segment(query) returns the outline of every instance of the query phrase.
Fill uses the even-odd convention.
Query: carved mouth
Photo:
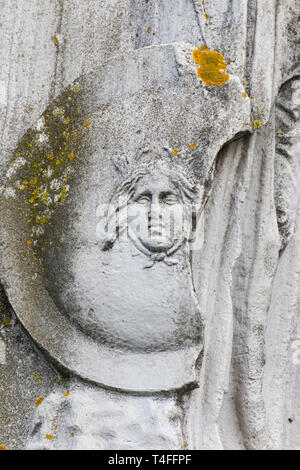
[[[150,232],[151,230],[152,234],[154,232],[161,233],[163,229],[164,231],[166,228],[164,224],[161,225],[149,225],[148,227]]]
[[[164,227],[154,226],[150,226],[149,228],[152,233],[155,232],[161,232],[163,228]]]
[[[166,238],[165,234],[163,234],[161,229],[151,229],[150,233],[150,237],[153,238],[164,238],[164,239]]]

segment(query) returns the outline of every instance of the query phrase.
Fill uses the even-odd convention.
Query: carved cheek
[[[167,206],[167,215],[170,223],[176,226],[182,226],[182,223],[184,215],[184,211],[182,205],[178,204],[174,204],[174,205]]]
[[[133,203],[129,205],[128,214],[128,225],[130,225],[133,230],[141,235],[146,234],[147,234],[148,230],[148,217],[149,205],[147,204],[143,204]]]

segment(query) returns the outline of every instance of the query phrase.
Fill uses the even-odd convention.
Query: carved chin
[[[149,251],[154,252],[165,252],[171,248],[174,244],[174,241],[166,238],[164,237],[153,237],[149,239],[140,239],[140,241]]]

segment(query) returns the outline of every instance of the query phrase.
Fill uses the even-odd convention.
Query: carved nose
[[[161,231],[162,227],[162,217],[160,204],[156,202],[157,203],[152,202],[150,210],[149,213],[148,226],[150,230],[150,227],[152,231],[155,230],[159,232]]]
[[[159,203],[155,202],[153,202],[151,203],[150,212],[151,218],[159,218],[161,212]]]

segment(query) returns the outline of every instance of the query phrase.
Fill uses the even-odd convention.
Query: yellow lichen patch
[[[190,146],[190,149],[194,150],[197,146],[198,145],[197,142],[192,142],[194,143],[190,144],[189,148]]]
[[[61,108],[56,108],[53,112],[54,115],[60,116],[64,114],[64,110]]]
[[[84,123],[83,126],[87,128],[88,127],[92,124],[88,121]]]
[[[80,88],[77,84],[74,88],[74,90],[73,90],[75,94],[78,94],[80,90]]]
[[[242,95],[243,98],[247,98],[248,96],[246,92],[243,92]]]
[[[180,154],[180,150],[176,149],[174,149],[172,153],[174,155],[172,156],[176,156],[179,152]]]
[[[206,20],[210,19],[210,15],[206,13],[204,15]]]
[[[7,447],[3,445],[0,445],[0,450],[4,451],[7,450]]]
[[[253,128],[256,129],[260,129],[262,127],[263,123],[261,120],[254,120],[253,124]]]
[[[67,195],[67,187],[65,184],[62,189],[62,191],[60,195],[59,194],[58,199],[60,202],[64,202],[64,201]]]
[[[80,154],[79,150],[84,132],[83,124],[87,118],[79,118],[77,111],[79,105],[76,94],[80,87],[65,90],[64,95],[53,103],[43,115],[43,139],[36,139],[40,134],[39,127],[30,128],[20,141],[10,165],[15,165],[16,171],[9,176],[10,184],[17,190],[19,214],[29,226],[24,234],[26,237],[24,243],[31,246],[34,251],[34,256],[38,257],[40,252],[45,250],[45,246],[50,245],[46,236],[47,230],[46,224],[51,223],[55,212],[62,204],[68,196],[71,175],[73,171],[74,162]],[[88,127],[91,123],[86,123],[84,127]],[[17,161],[21,157],[22,165]]]
[[[59,46],[59,41],[56,35],[53,37],[53,39],[55,46]]]
[[[51,219],[50,215],[42,215],[40,216],[36,216],[35,222],[39,225],[43,225],[47,224],[50,220]]]
[[[64,397],[68,397],[70,394],[70,392],[66,392],[64,395]]]
[[[188,448],[188,444],[186,443],[185,442],[183,446],[185,450],[186,449]]]
[[[147,31],[147,33],[150,33],[152,29],[151,26],[148,26]]]
[[[49,434],[47,434],[46,437],[47,440],[52,440],[53,439],[53,435]]]
[[[201,67],[197,69],[197,74],[202,81],[208,85],[213,86],[221,86],[229,80],[230,76],[229,74],[224,73],[227,69],[227,65],[222,54],[216,51],[211,51],[207,50],[206,46],[200,46],[199,48],[193,51],[193,57],[195,62]]]
[[[58,429],[58,426],[55,426],[54,429],[55,433]]]
[[[45,399],[42,395],[42,397],[38,398],[35,403],[36,407],[39,407],[44,400]]]
[[[40,375],[36,373],[34,373],[33,372],[32,377],[37,383],[42,384],[44,379],[43,376]]]
[[[5,317],[7,318],[4,318],[3,322],[4,326],[9,326],[11,323],[12,319],[9,317]]]
[[[49,195],[48,191],[44,191],[44,192],[41,197],[40,200],[41,202],[45,202],[47,199]]]

